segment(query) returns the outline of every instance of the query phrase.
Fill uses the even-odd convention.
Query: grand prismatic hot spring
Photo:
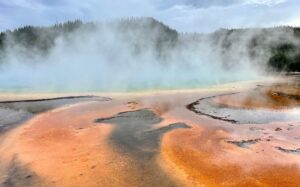
[[[84,3],[72,1],[23,1],[0,2],[0,186],[7,187],[71,187],[168,186],[230,187],[234,186],[289,187],[300,187],[300,30],[294,17],[299,17],[300,2],[291,0],[281,1],[150,1],[136,2],[131,0],[123,2],[95,1],[89,0]]]

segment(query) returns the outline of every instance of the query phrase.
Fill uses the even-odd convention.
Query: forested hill
[[[232,53],[237,52],[244,48],[247,50],[248,55],[250,59],[254,59],[258,57],[263,59],[263,61],[267,63],[266,65],[272,69],[270,70],[283,71],[300,71],[300,28],[294,27],[276,27],[274,28],[264,28],[242,29],[220,30],[212,34],[213,40],[220,43],[225,54],[231,51]]]
[[[183,53],[190,50],[195,55],[199,54],[199,58],[203,58],[203,48],[209,48],[212,55],[216,55],[225,68],[230,68],[243,61],[249,61],[253,66],[262,65],[268,70],[285,71],[300,71],[300,28],[288,27],[264,28],[242,29],[222,29],[210,34],[186,33],[179,33],[175,30],[152,18],[133,18],[110,22],[86,23],[79,21],[72,21],[48,27],[39,27],[27,26],[11,31],[5,31],[0,34],[0,63],[5,64],[8,55],[16,53],[27,58],[34,58],[37,56],[47,56],[56,45],[61,41],[69,42],[71,47],[74,38],[81,40],[83,47],[86,40],[95,37],[100,38],[102,49],[105,49],[106,41],[111,39],[117,44],[121,44],[117,51],[121,52],[123,47],[128,48],[131,53],[137,56],[148,54],[154,55],[158,61],[164,62],[176,57],[178,55],[184,56]],[[189,61],[189,56],[185,55],[184,60]]]
[[[107,32],[111,31],[117,39],[130,41],[134,48],[137,52],[143,48],[150,47],[157,49],[159,51],[164,48],[168,48],[176,44],[178,34],[176,31],[157,21],[151,18],[134,18],[130,19],[125,19],[117,21],[102,23],[84,23],[80,20],[72,21],[48,27],[39,27],[27,26],[10,31],[2,32],[0,35],[0,49],[4,55],[5,50],[13,50],[17,46],[20,48],[24,48],[27,53],[38,52],[45,54],[54,47],[55,43],[59,38],[63,38],[67,40],[72,40],[75,35],[80,35],[84,36],[97,32],[100,36],[103,32]]]

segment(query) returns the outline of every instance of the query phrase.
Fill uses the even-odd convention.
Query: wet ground
[[[45,99],[32,99],[13,101],[7,100],[0,103],[2,132],[0,134],[0,186],[300,186],[300,153],[300,126],[298,98],[299,92],[297,79],[292,78],[287,81],[275,82],[271,84],[257,83],[251,87],[241,87],[237,84],[220,89],[200,90],[196,91],[116,96],[111,99],[103,97],[64,97]]]
[[[166,133],[172,130],[180,128],[190,128],[189,126],[183,123],[178,123],[170,124],[160,128],[153,129],[153,126],[163,121],[163,119],[155,114],[155,113],[148,109],[142,109],[140,110],[120,113],[114,116],[109,118],[98,119],[94,122],[104,124],[102,123],[115,124],[116,126],[110,136],[109,141],[116,148],[120,154],[129,154],[135,163],[135,167],[139,168],[140,173],[138,177],[141,178],[137,180],[143,181],[146,184],[150,186],[178,186],[175,182],[171,180],[169,176],[164,173],[158,165],[156,161],[156,157],[159,152],[161,137]]]
[[[270,123],[276,121],[278,122],[283,121],[300,121],[300,109],[297,107],[286,108],[278,110],[273,109],[259,108],[240,108],[235,106],[233,107],[229,105],[222,104],[218,101],[215,100],[222,99],[225,97],[232,99],[233,97],[238,98],[241,93],[232,93],[234,94],[219,95],[203,98],[187,106],[192,111],[200,115],[210,116],[211,118],[226,121],[235,124],[261,124]]]
[[[267,86],[259,85],[254,89],[241,92],[218,95],[202,98],[195,102],[187,106],[192,111],[198,114],[208,116],[212,118],[221,120],[236,124],[264,124],[273,122],[288,121],[300,121],[300,78],[296,77],[293,81],[289,80],[285,82],[276,83]]]
[[[70,96],[66,97],[61,97],[41,99],[14,100],[0,101],[0,133],[6,131],[27,120],[34,116],[36,114],[44,112],[49,110],[76,103],[91,101],[97,101],[101,102],[110,100],[110,98],[99,97],[91,96]]]

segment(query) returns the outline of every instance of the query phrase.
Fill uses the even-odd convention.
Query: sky
[[[221,28],[236,28],[259,27],[269,27],[283,25],[296,26],[300,26],[300,0],[0,0],[0,31],[11,29],[26,25],[39,25],[43,26],[71,20],[80,19],[84,21],[110,21],[116,19],[132,17],[153,17],[158,20],[181,32],[200,32],[205,33],[212,32]]]

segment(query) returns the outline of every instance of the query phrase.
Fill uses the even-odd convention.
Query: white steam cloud
[[[249,56],[249,43],[255,34],[260,34],[259,30],[243,32],[243,34],[224,34],[222,30],[211,35],[180,34],[176,37],[176,42],[161,49],[153,43],[164,34],[163,27],[153,27],[153,29],[140,29],[131,30],[124,36],[119,33],[127,32],[113,25],[99,24],[96,29],[92,30],[81,28],[67,37],[58,37],[47,55],[34,54],[26,55],[26,50],[17,43],[12,43],[3,60],[0,71],[0,86],[3,90],[48,91],[124,91],[154,89],[169,89],[192,88],[232,81],[245,80],[257,78],[262,75],[265,64],[270,56],[269,51],[257,47],[254,56]],[[269,34],[267,41],[279,37]],[[227,39],[230,46],[223,46]],[[292,40],[292,38],[285,37],[285,40]],[[43,37],[48,37],[46,32]]]

